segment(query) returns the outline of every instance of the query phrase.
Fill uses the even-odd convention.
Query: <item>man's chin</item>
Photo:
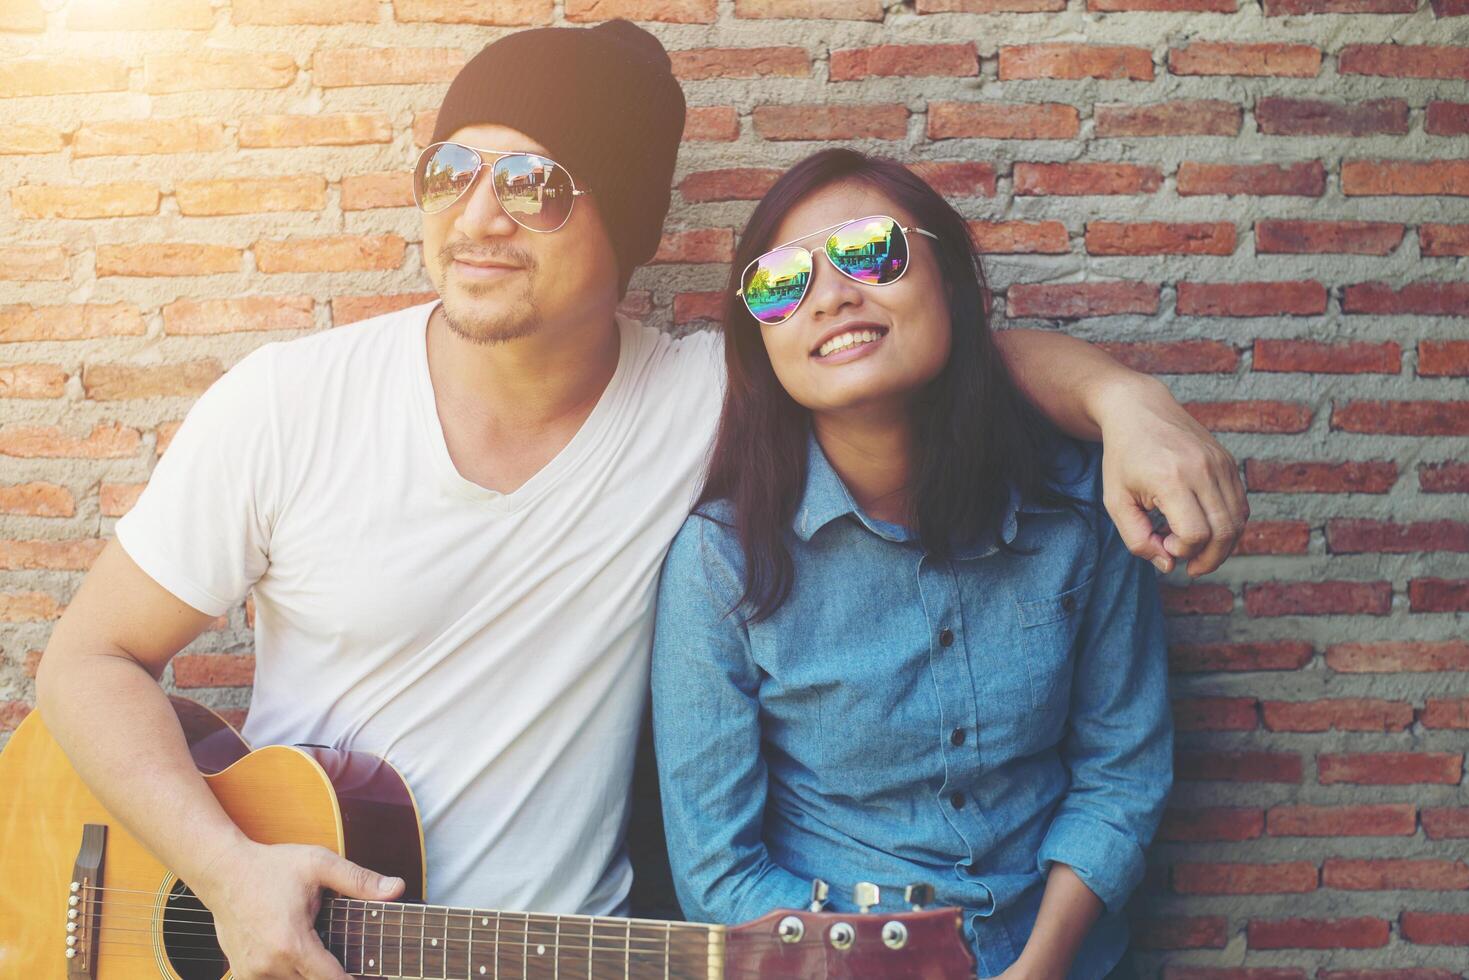
[[[455,288],[446,296],[441,296],[446,323],[457,336],[472,343],[484,345],[492,345],[531,336],[540,328],[540,318],[534,307],[524,300],[507,302],[506,297],[498,296],[493,298],[475,295],[476,291]]]

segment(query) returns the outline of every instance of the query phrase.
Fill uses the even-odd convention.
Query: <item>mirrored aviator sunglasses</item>
[[[834,269],[853,280],[868,285],[887,285],[898,281],[907,270],[910,251],[907,233],[918,233],[937,240],[937,236],[923,229],[902,227],[896,219],[883,215],[871,215],[821,229],[766,252],[754,259],[743,271],[739,294],[753,317],[763,324],[772,325],[780,323],[792,316],[806,294],[813,270],[814,257],[812,251],[793,243],[829,231],[823,250]]]
[[[561,228],[569,219],[575,198],[588,192],[577,188],[566,169],[549,158],[528,152],[489,150],[451,142],[442,142],[429,145],[420,156],[414,170],[414,195],[417,206],[426,213],[433,214],[447,209],[463,197],[485,165],[487,156],[494,158],[489,167],[493,191],[501,207],[514,222],[530,231],[550,233]]]

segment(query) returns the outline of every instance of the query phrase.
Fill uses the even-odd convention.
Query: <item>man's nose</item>
[[[466,195],[459,214],[455,221],[455,230],[471,240],[482,240],[487,238],[512,236],[519,227],[508,215],[500,203],[494,191],[492,169],[487,166],[480,171]]]

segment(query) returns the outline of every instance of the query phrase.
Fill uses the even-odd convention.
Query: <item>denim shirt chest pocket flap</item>
[[[1071,654],[1094,581],[1089,578],[1084,582],[1054,596],[1016,602],[1033,710],[1066,713],[1069,709],[1070,682],[1072,673]]]

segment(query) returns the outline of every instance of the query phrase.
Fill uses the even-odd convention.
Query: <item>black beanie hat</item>
[[[626,20],[613,20],[588,28],[535,28],[506,35],[485,47],[454,78],[438,113],[432,141],[445,140],[462,127],[478,124],[500,124],[520,131],[546,147],[596,203],[619,264],[619,295],[624,294],[634,269],[655,254],[669,206],[674,165],[685,121],[685,100],[664,47],[654,35]]]

